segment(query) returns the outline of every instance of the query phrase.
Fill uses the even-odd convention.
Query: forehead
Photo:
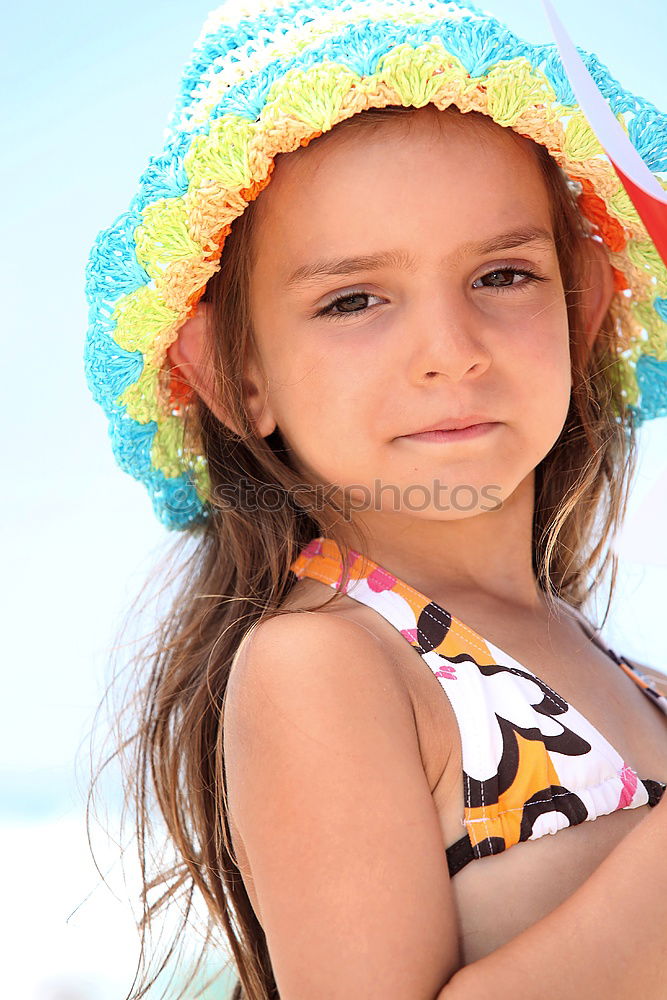
[[[394,245],[398,224],[404,230],[408,219],[437,228],[443,242],[469,239],[472,233],[481,236],[508,223],[540,223],[550,228],[550,198],[537,160],[535,143],[483,116],[438,110],[431,106],[364,122],[362,113],[312,141],[307,147],[277,157],[271,181],[256,201],[255,242],[278,241],[284,258],[315,248],[324,240],[348,243],[387,240]]]

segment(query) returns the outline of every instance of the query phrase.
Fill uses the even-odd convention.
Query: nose
[[[418,383],[439,375],[448,381],[457,382],[467,377],[479,377],[491,365],[491,353],[484,341],[479,315],[475,316],[465,302],[453,301],[451,297],[431,296],[429,303],[415,309],[407,339],[411,349],[409,365],[411,379]]]

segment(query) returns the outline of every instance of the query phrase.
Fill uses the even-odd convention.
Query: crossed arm
[[[410,700],[393,677],[385,653],[375,638],[353,622],[296,612],[261,624],[232,668],[225,710],[225,753],[229,804],[246,851],[281,1000],[509,1000],[581,1000],[585,998],[665,1000],[667,988],[667,797],[651,810],[568,899],[536,924],[481,960],[462,967],[457,916],[437,812],[423,771]]]

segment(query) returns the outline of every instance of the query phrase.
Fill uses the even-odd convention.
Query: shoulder
[[[667,670],[663,671],[642,663],[623,654],[612,650],[616,656],[632,669],[644,676],[650,683],[655,685],[659,688],[661,693],[667,692]],[[568,613],[583,627],[585,632],[593,639],[599,632],[581,612],[559,599],[560,606]],[[598,639],[600,645],[608,647],[604,640]]]
[[[238,835],[282,995],[381,996],[391,1000],[409,995],[432,996],[459,966],[457,920],[439,817],[423,767],[410,699],[379,640],[358,622],[327,614],[298,611],[267,619],[254,627],[235,660],[225,699],[223,741],[228,816]],[[364,927],[363,948],[350,948],[349,927]]]
[[[662,694],[667,693],[667,673],[661,671],[651,666],[639,662],[639,661],[623,656],[622,658],[629,666],[637,671],[653,685],[657,687]]]
[[[253,706],[254,713],[259,710],[258,701],[268,699],[289,709],[314,711],[318,703],[331,709],[351,698],[392,706],[408,721],[413,722],[412,701],[393,659],[375,634],[359,623],[342,616],[300,610],[286,612],[257,623],[244,638],[232,664],[226,700],[236,704],[237,709]]]

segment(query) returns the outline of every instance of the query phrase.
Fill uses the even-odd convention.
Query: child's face
[[[301,465],[324,482],[367,487],[373,497],[376,482],[396,487],[415,517],[464,518],[492,506],[484,489],[493,485],[492,500],[506,499],[546,455],[558,437],[567,415],[571,383],[567,312],[552,231],[547,191],[527,143],[520,145],[500,127],[487,130],[474,121],[438,122],[430,108],[412,115],[409,131],[401,120],[324,137],[278,161],[270,184],[259,198],[250,300],[256,339],[267,379],[266,407]],[[403,437],[444,419],[479,414],[498,424],[482,436],[444,443]],[[458,490],[459,503],[443,511],[448,494],[435,495],[434,480]],[[381,507],[390,511],[396,503],[387,489]],[[510,269],[534,272],[542,281],[511,274]],[[497,239],[495,250],[472,246]],[[527,233],[540,230],[544,234],[528,242]],[[340,305],[327,308],[339,296],[348,297]],[[304,268],[311,274],[292,280]]]

